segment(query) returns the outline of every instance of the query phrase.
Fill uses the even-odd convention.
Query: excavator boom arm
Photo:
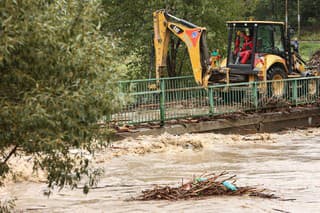
[[[167,13],[163,10],[159,10],[153,13],[154,23],[154,42],[156,61],[156,78],[161,78],[161,73],[166,66],[166,61],[168,49],[170,32],[172,33],[180,39],[186,44],[188,50],[189,56],[191,62],[193,73],[195,80],[199,85],[206,87],[208,83],[208,79],[210,76],[210,65],[208,52],[206,44],[206,29],[195,25],[189,22],[171,15]]]

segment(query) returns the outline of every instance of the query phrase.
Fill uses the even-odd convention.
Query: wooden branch
[[[228,174],[227,172],[223,172],[215,176],[214,173],[208,173],[212,175],[205,175],[203,174],[201,175],[209,178],[202,181],[198,181],[194,182],[194,180],[182,185],[178,187],[172,187],[168,186],[160,187],[158,186],[153,189],[142,191],[143,194],[133,200],[170,200],[189,199],[202,197],[227,195],[230,196],[239,196],[243,195],[254,196],[262,198],[275,199],[280,199],[273,194],[263,193],[264,189],[258,189],[254,187],[247,186],[243,187],[238,187],[237,185],[237,190],[234,191],[227,188],[222,184],[223,180],[233,180],[235,177],[235,175],[227,177],[224,176]],[[191,188],[186,188],[187,183]]]
[[[10,158],[16,151],[18,147],[18,145],[15,145],[13,149],[11,150],[9,154],[1,164],[6,164],[6,163]]]

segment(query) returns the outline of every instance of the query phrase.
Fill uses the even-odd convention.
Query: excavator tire
[[[317,95],[319,90],[319,83],[317,79],[307,79],[300,82],[301,86],[299,91],[299,84],[298,87],[298,97],[313,97]]]
[[[287,74],[283,68],[279,66],[273,66],[268,70],[267,75],[267,80],[273,80],[277,81],[275,82],[268,83],[268,93],[269,97],[281,98],[285,96],[287,88],[286,82],[280,80],[283,80],[287,78]]]

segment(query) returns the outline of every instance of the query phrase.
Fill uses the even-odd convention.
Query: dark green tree
[[[257,0],[255,9],[252,11],[252,15],[257,18],[255,19],[264,20],[285,21],[285,1],[267,0]],[[302,29],[309,30],[314,30],[319,29],[320,25],[319,23],[320,19],[318,12],[320,8],[320,0],[308,1],[310,0],[299,0],[300,7],[301,25]],[[297,29],[298,19],[298,0],[288,0],[288,24],[293,27]]]
[[[320,0],[315,0],[311,1],[307,0],[300,0],[301,16],[301,22],[302,26],[307,28],[308,29],[315,28],[318,30],[320,30],[320,16],[318,11],[320,10]]]
[[[49,187],[57,186],[61,187],[68,185],[72,187],[76,186],[81,177],[87,176],[87,186],[92,185],[98,172],[89,166],[89,161],[84,153],[92,153],[98,145],[98,140],[109,134],[107,129],[101,128],[98,121],[112,112],[115,106],[116,91],[108,83],[115,81],[120,74],[121,66],[118,62],[120,60],[115,48],[117,41],[105,36],[103,32],[102,23],[106,15],[99,0],[86,1],[44,0],[2,0],[0,4],[0,155],[0,175],[2,180],[11,169],[8,164],[11,156],[27,154],[32,156],[34,168],[46,169]],[[70,153],[71,148],[80,148],[84,152]]]

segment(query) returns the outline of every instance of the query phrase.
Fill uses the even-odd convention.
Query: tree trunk
[[[170,48],[169,53],[167,57],[167,69],[168,75],[169,77],[173,77],[177,76],[176,70],[177,54],[178,49],[181,43],[181,41],[179,40],[175,42],[175,40],[171,38],[170,43]]]

